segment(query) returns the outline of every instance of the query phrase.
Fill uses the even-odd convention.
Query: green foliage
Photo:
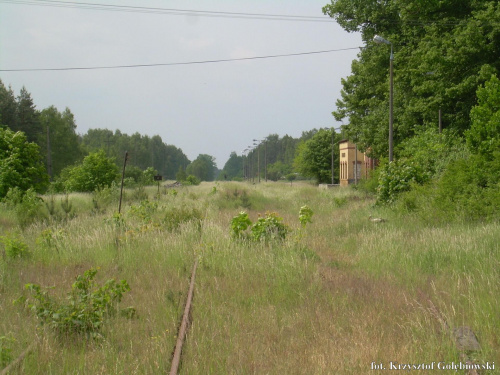
[[[80,138],[76,131],[76,126],[74,116],[67,107],[64,112],[59,112],[56,107],[52,106],[40,111],[39,119],[43,134],[39,136],[37,141],[40,146],[42,155],[47,155],[49,151],[48,139],[50,143],[51,171],[51,177],[58,176],[63,169],[81,160],[83,156],[83,152],[80,145]]]
[[[444,213],[448,213],[448,216],[456,215],[463,219],[472,220],[481,220],[486,221],[500,217],[500,196],[499,192],[500,185],[498,177],[500,174],[500,153],[497,153],[494,161],[488,162],[476,156],[472,157],[468,160],[463,160],[453,164],[448,169],[437,183],[437,189],[435,199],[435,205]]]
[[[43,201],[32,188],[28,189],[25,193],[16,187],[9,190],[4,200],[5,203],[8,208],[14,211],[18,222],[21,228],[25,228],[29,225],[37,221],[45,219],[45,215],[43,211]]]
[[[331,182],[332,178],[331,174],[332,148],[335,135],[331,129],[320,129],[311,139],[301,142],[297,149],[297,155],[294,161],[294,165],[297,171],[302,175],[306,177],[311,177],[316,179],[318,183],[326,183]],[[334,149],[334,153],[339,151]]]
[[[500,151],[500,81],[496,76],[492,76],[490,80],[486,83],[484,87],[480,87],[477,92],[478,100],[478,105],[474,107],[471,111],[472,126],[466,133],[467,141],[470,151],[474,154],[478,154],[487,160],[492,160],[494,157],[494,152]]]
[[[0,243],[2,243],[4,247],[4,252],[7,258],[15,259],[20,258],[25,258],[29,256],[29,252],[28,245],[21,240],[18,235],[7,235],[5,236],[0,236]]]
[[[30,291],[32,297],[27,300],[29,307],[39,319],[41,324],[45,324],[62,336],[83,334],[93,338],[98,337],[104,323],[117,312],[118,306],[126,292],[131,291],[128,283],[124,280],[117,282],[113,279],[108,280],[101,286],[97,285],[94,279],[97,273],[97,269],[89,269],[82,275],[78,276],[72,286],[72,291],[68,295],[65,302],[55,300],[37,284],[27,284],[26,289]]]
[[[308,223],[312,223],[312,217],[314,213],[311,208],[306,205],[305,205],[301,207],[299,213],[299,220],[303,229],[307,224]]]
[[[256,241],[263,241],[267,242],[271,240],[284,240],[289,232],[288,226],[283,223],[283,218],[279,216],[274,212],[266,212],[265,217],[261,217],[253,224],[251,228],[252,238]]]
[[[122,214],[115,211],[111,217],[112,218],[106,218],[105,217],[104,222],[113,226],[117,229],[125,228],[126,226],[125,221]]]
[[[135,166],[131,165],[133,166],[128,166],[125,168],[124,181],[124,185],[127,186],[135,186],[138,184],[142,183],[143,179],[143,172],[139,167]]]
[[[242,239],[250,238],[251,239],[258,242],[263,241],[267,243],[272,240],[284,240],[289,232],[290,231],[287,225],[282,222],[284,219],[274,212],[266,212],[265,217],[259,217],[255,223],[252,223],[246,212],[242,211],[231,220],[231,230],[234,237]],[[244,232],[250,227],[251,234],[249,236]]]
[[[17,187],[22,191],[26,191],[31,188],[39,192],[44,190],[48,183],[48,177],[41,159],[38,146],[34,143],[28,142],[26,135],[21,132],[14,132],[8,129],[4,129],[0,127],[0,198],[5,197],[9,189]]]
[[[61,229],[55,230],[49,228],[42,231],[39,236],[36,240],[36,244],[41,247],[48,248],[48,249],[55,248],[58,253],[59,251],[59,246],[60,242],[65,236],[65,231]]]
[[[222,208],[228,207],[229,208],[236,208],[240,207],[248,209],[252,206],[252,198],[246,189],[242,189],[230,185],[224,187],[219,196],[218,202],[218,206]]]
[[[142,177],[141,182],[145,185],[152,185],[156,182],[154,180],[154,176],[158,174],[158,171],[152,167],[148,167],[147,169],[142,172]]]
[[[110,205],[114,202],[117,202],[119,197],[119,188],[113,184],[108,187],[100,187],[96,189],[96,190],[92,192],[92,199],[93,207],[95,212],[102,212]]]
[[[127,213],[132,217],[136,217],[145,222],[151,222],[153,218],[153,214],[157,211],[158,207],[158,202],[151,202],[148,200],[144,200],[138,205],[132,205]]]
[[[198,180],[203,181],[213,181],[216,168],[215,158],[209,155],[204,154],[200,154],[193,162],[188,165],[185,172],[189,175],[194,175]],[[188,175],[187,181],[189,179]]]
[[[290,182],[291,185],[293,181],[297,179],[297,174],[295,173],[288,173],[290,174],[286,175],[286,180]]]
[[[179,166],[179,169],[175,176],[176,180],[180,182],[184,182],[187,178],[187,175],[185,169],[181,166]]]
[[[347,137],[358,144],[361,150],[371,149],[372,155],[377,158],[387,155],[388,148],[389,92],[389,63],[390,45],[375,45],[372,38],[377,34],[391,42],[394,52],[394,142],[396,146],[414,135],[419,128],[438,128],[438,111],[441,110],[443,127],[463,134],[470,126],[471,110],[476,104],[476,90],[494,74],[498,74],[500,67],[497,50],[500,45],[496,29],[493,25],[500,21],[500,14],[497,1],[447,1],[425,2],[418,0],[383,2],[338,0],[324,7],[322,11],[336,20],[345,30],[360,32],[368,48],[364,48],[352,64],[351,75],[342,81],[341,99],[337,101],[334,115],[337,120],[348,119]]]
[[[237,238],[242,237],[244,231],[245,232],[252,224],[252,223],[247,213],[243,211],[240,212],[240,213],[231,220],[231,228],[233,236]]]
[[[118,167],[112,159],[107,158],[103,150],[95,153],[92,153],[85,157],[81,165],[70,168],[67,174],[68,176],[64,183],[66,190],[71,191],[92,192],[98,189],[111,186],[118,178]]]
[[[191,185],[195,186],[200,184],[202,182],[196,176],[192,175],[188,175],[185,181],[183,182],[187,185]]]
[[[132,155],[126,167],[128,168],[133,166],[145,171],[149,166],[153,168],[166,179],[174,179],[176,171],[181,167],[187,165],[189,161],[185,154],[177,147],[164,143],[161,137],[157,135],[151,137],[137,133],[131,135],[125,134],[118,130],[114,132],[107,129],[90,129],[82,138],[82,144],[84,148],[90,152],[96,152],[100,150],[106,150],[106,155],[119,161],[121,166],[125,152],[130,151]]]
[[[267,170],[268,179],[269,179],[273,181],[277,181],[292,173],[292,166],[284,163],[278,160],[275,163],[268,165]]]
[[[468,156],[468,152],[464,148],[463,140],[451,131],[446,131],[440,134],[434,129],[424,129],[423,131],[419,131],[416,135],[401,143],[398,149],[398,159],[391,163],[384,164],[377,170],[378,182],[378,203],[393,203],[397,198],[400,193],[410,190],[412,186],[429,182],[434,178],[438,178],[451,164]]]
[[[15,341],[14,337],[8,336],[0,336],[0,367],[6,367],[12,360],[13,359],[12,354],[12,350],[11,346]]]
[[[219,176],[219,179],[232,180],[235,178],[242,177],[243,175],[243,157],[236,154],[236,152],[231,152],[230,156],[223,168]]]
[[[184,206],[180,207],[174,207],[166,211],[166,213],[163,222],[167,230],[171,231],[178,230],[183,223],[193,222],[197,224],[200,229],[201,227],[201,222],[203,218],[202,212],[195,208],[190,209]]]
[[[377,203],[389,204],[394,202],[400,193],[410,190],[413,184],[422,184],[430,179],[430,174],[423,167],[412,160],[398,160],[384,165],[380,167]]]

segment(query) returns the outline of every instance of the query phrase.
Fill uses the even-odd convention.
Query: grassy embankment
[[[192,315],[193,322],[184,348],[181,374],[370,374],[372,362],[388,365],[390,361],[402,363],[460,362],[460,354],[429,307],[428,298],[432,301],[451,328],[468,325],[477,333],[482,349],[471,356],[479,363],[493,362],[500,367],[500,228],[500,224],[449,224],[445,226],[429,227],[417,218],[373,208],[373,199],[350,189],[322,191],[310,185],[222,183],[213,191],[213,183],[178,189],[178,194],[161,195],[157,207],[134,200],[138,193],[128,192],[121,220],[112,219],[117,207],[116,196],[93,205],[91,195],[71,195],[73,219],[65,219],[56,203],[55,220],[39,220],[21,230],[17,225],[15,215],[4,210],[0,215],[0,236],[17,237],[28,245],[29,256],[17,259],[2,256],[0,267],[0,335],[14,339],[6,342],[14,358],[36,339],[37,347],[13,373],[40,374],[156,374],[168,371],[194,259],[199,259]],[[120,306],[135,306],[139,317],[133,319],[117,316],[105,323],[100,341],[58,336],[46,326],[40,326],[34,314],[11,302],[24,294],[24,285],[30,282],[53,288],[50,295],[65,297],[77,275],[92,267],[99,267],[98,281],[126,279],[131,287]],[[230,235],[230,220],[243,209],[254,221],[267,211],[277,212],[292,229],[284,242],[253,243],[236,240]],[[313,222],[300,231],[298,211],[305,203],[314,211]],[[367,219],[370,214],[386,217],[387,223],[375,224]],[[156,188],[145,191],[153,203]],[[202,220],[181,221],[198,215]]]

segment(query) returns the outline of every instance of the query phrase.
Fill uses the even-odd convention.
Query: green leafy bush
[[[253,224],[251,228],[252,236],[255,241],[267,241],[276,239],[280,240],[284,240],[289,232],[288,226],[283,223],[283,218],[279,217],[277,213],[273,212],[266,212],[265,217],[259,217],[256,223]]]
[[[393,203],[397,198],[400,193],[411,189],[412,184],[422,184],[430,180],[430,173],[423,168],[422,166],[411,160],[397,160],[384,165],[379,173],[379,181],[377,203],[388,204]]]
[[[15,187],[23,191],[30,189],[38,191],[43,191],[48,184],[48,177],[39,152],[39,147],[36,143],[28,142],[26,134],[20,131],[16,132],[0,127],[0,198],[5,197],[9,190]]]
[[[247,213],[243,211],[242,210],[239,214],[234,217],[231,221],[231,227],[232,233],[234,237],[238,238],[242,237],[244,232],[252,225],[252,223]]]
[[[144,200],[138,205],[132,205],[127,213],[132,217],[136,217],[147,223],[151,222],[153,218],[153,214],[157,211],[158,207],[158,202],[151,202],[148,200]]]
[[[25,258],[29,256],[28,245],[21,240],[18,236],[14,235],[8,235],[4,236],[0,236],[0,241],[3,245],[5,254],[8,258],[16,259],[17,258]]]
[[[93,337],[98,337],[105,321],[116,314],[118,306],[126,292],[131,291],[128,283],[124,280],[117,282],[112,278],[101,286],[96,285],[94,279],[97,273],[97,269],[91,269],[78,276],[72,286],[72,290],[65,302],[57,301],[52,297],[37,284],[26,284],[26,289],[30,291],[32,297],[27,300],[28,306],[36,315],[39,319],[41,324],[45,324],[61,335],[76,335],[83,334]]]
[[[377,203],[394,203],[397,199],[400,193],[411,190],[412,186],[425,184],[433,179],[438,179],[451,164],[468,156],[469,154],[466,149],[463,140],[451,131],[444,131],[441,135],[433,127],[419,132],[414,136],[403,141],[398,148],[398,159],[390,163],[383,164],[378,170],[376,174],[378,177],[377,198]]]
[[[258,242],[263,241],[267,242],[271,240],[284,240],[289,232],[288,226],[283,223],[283,219],[274,212],[266,212],[265,217],[261,217],[253,224],[246,212],[242,211],[231,220],[231,229],[232,233],[235,238],[244,239],[250,238],[251,239]],[[250,227],[250,235],[244,232]]]
[[[200,185],[201,181],[195,176],[193,175],[189,175],[183,183],[187,185],[193,185],[195,186]]]
[[[152,167],[148,167],[147,169],[142,172],[141,182],[145,185],[152,185],[155,183],[154,178],[154,176],[158,174],[158,171]]]
[[[489,161],[494,159],[494,154],[499,152],[500,148],[500,81],[496,76],[492,76],[490,80],[486,83],[484,87],[480,87],[477,91],[478,103],[471,111],[471,117],[472,123],[471,127],[466,133],[467,143],[471,152],[479,155],[483,158]]]
[[[67,191],[71,191],[92,192],[98,189],[111,186],[118,178],[118,168],[113,159],[108,158],[102,150],[101,151],[87,155],[81,164],[70,168],[61,174],[66,177],[64,184]]]
[[[313,213],[312,209],[307,206],[308,205],[305,205],[301,207],[299,213],[299,220],[301,224],[302,227],[305,227],[307,223],[312,223],[312,217],[314,213]]]

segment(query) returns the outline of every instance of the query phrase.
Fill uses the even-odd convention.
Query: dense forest
[[[36,108],[34,101],[27,89],[23,87],[17,97],[11,87],[6,87],[0,79],[0,124],[15,132],[20,131],[26,135],[27,141],[37,144],[46,170],[51,180],[55,180],[64,169],[82,161],[85,156],[103,149],[107,157],[114,159],[117,164],[122,164],[125,152],[129,151],[128,165],[143,170],[152,167],[160,174],[169,179],[174,179],[179,169],[186,169],[191,162],[180,149],[172,145],[168,145],[157,135],[151,137],[137,133],[130,135],[124,134],[117,130],[113,132],[107,129],[90,129],[85,135],[78,134],[74,115],[68,107],[62,113],[53,105],[40,111]]]
[[[68,107],[61,113],[54,105],[42,110],[37,110],[31,95],[25,87],[21,89],[19,95],[15,95],[11,87],[6,87],[0,80],[0,123],[14,132],[23,131],[28,141],[38,145],[42,162],[50,180],[57,180],[63,170],[81,162],[88,154],[103,151],[106,157],[113,159],[118,167],[122,164],[125,152],[128,152],[127,165],[131,168],[130,177],[137,173],[137,169],[144,170],[152,168],[166,179],[181,179],[191,174],[201,181],[245,179],[258,178],[259,174],[262,179],[277,181],[298,170],[294,163],[299,145],[311,139],[318,133],[318,129],[304,131],[299,139],[286,135],[281,137],[277,134],[271,134],[250,146],[243,157],[232,152],[222,171],[217,169],[214,158],[210,155],[202,154],[192,161],[176,146],[165,144],[159,134],[151,137],[137,133],[131,135],[125,134],[118,130],[112,131],[108,129],[90,129],[84,134],[78,134],[74,115]],[[325,151],[326,155],[331,155],[331,148]],[[330,143],[325,147],[331,147]]]

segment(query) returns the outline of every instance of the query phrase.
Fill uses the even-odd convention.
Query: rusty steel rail
[[[0,375],[4,375],[8,373],[21,363],[24,358],[32,351],[35,349],[37,343],[38,342],[34,341],[20,354],[18,358],[17,358],[3,369],[3,370],[0,371]]]
[[[189,323],[189,319],[191,304],[193,296],[195,279],[196,272],[198,260],[196,260],[193,267],[188,295],[180,328],[178,334],[177,341],[174,352],[171,366],[170,375],[177,375],[182,351],[182,348]]]

